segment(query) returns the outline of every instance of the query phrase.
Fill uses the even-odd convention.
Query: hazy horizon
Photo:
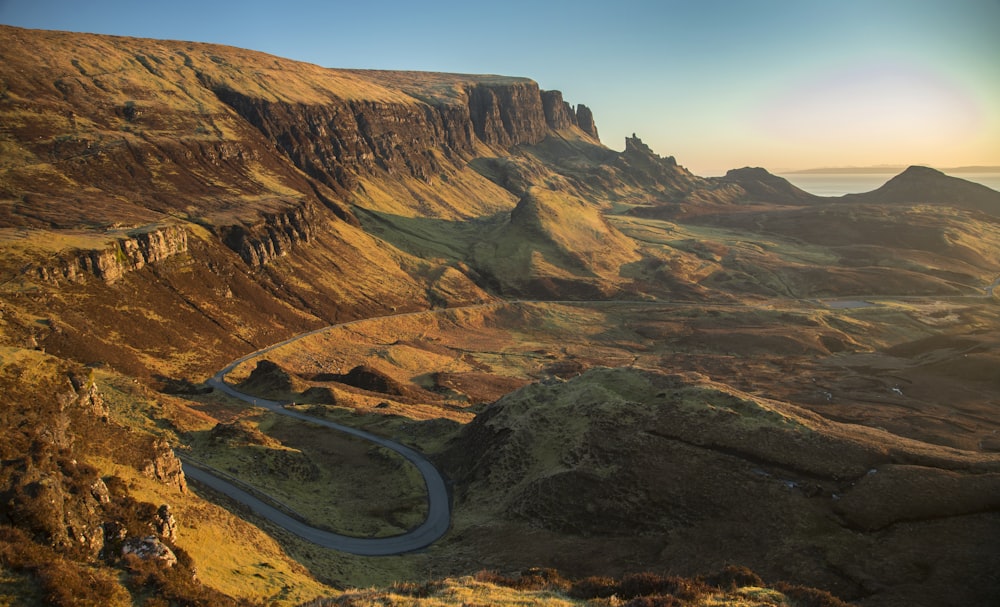
[[[633,131],[659,155],[670,156],[699,175],[709,175],[744,166],[762,166],[775,173],[826,167],[917,164],[948,167],[1000,164],[1000,78],[996,77],[995,58],[1000,56],[1000,39],[993,30],[1000,21],[1000,1],[964,0],[948,3],[919,0],[846,1],[835,3],[806,3],[783,0],[761,3],[727,2],[554,2],[539,4],[517,1],[498,6],[449,2],[423,3],[286,2],[279,8],[257,0],[230,5],[179,0],[152,12],[118,0],[82,4],[68,0],[0,0],[0,23],[23,27],[217,43],[247,48],[329,67],[496,74],[534,78],[543,89],[562,90],[567,101],[592,108],[604,144],[619,151]]]

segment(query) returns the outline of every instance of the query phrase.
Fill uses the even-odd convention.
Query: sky
[[[743,166],[762,166],[774,172],[820,167],[923,164],[940,168],[1000,163],[1000,0],[624,0],[442,1],[362,0],[214,2],[210,0],[0,0],[0,23],[23,27],[229,44],[329,67],[414,70],[532,77],[544,89],[559,89],[570,104],[583,103],[592,109],[603,144],[619,151],[634,132],[659,155],[670,156],[699,175],[710,176]]]

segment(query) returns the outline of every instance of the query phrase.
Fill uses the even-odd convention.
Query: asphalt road
[[[306,540],[325,547],[354,554],[372,556],[400,554],[425,548],[441,538],[449,529],[451,516],[450,500],[446,484],[441,474],[427,458],[411,448],[367,432],[284,408],[285,403],[256,397],[242,393],[225,382],[225,377],[239,364],[306,337],[335,328],[367,321],[372,319],[360,319],[352,322],[320,328],[272,345],[235,360],[208,381],[209,385],[233,397],[280,414],[349,434],[374,443],[394,451],[416,466],[423,478],[427,489],[428,515],[424,523],[409,532],[396,536],[380,538],[361,538],[341,535],[313,527],[295,518],[189,460],[183,460],[183,469],[187,477],[224,494],[248,507],[255,513]],[[990,297],[995,288],[1000,288],[1000,277],[984,289],[985,295]],[[467,307],[474,308],[508,304],[514,302],[498,302]],[[391,316],[409,316],[427,313],[426,310]],[[662,305],[666,302],[653,301],[636,303],[653,303]]]
[[[285,403],[244,394],[225,382],[225,377],[239,364],[302,338],[328,330],[334,327],[325,327],[273,345],[238,359],[220,371],[207,382],[214,388],[233,397],[280,414],[351,435],[387,448],[399,454],[415,466],[423,478],[427,493],[428,514],[426,520],[413,530],[397,536],[374,538],[363,538],[341,535],[313,527],[293,517],[192,461],[182,459],[184,473],[188,478],[220,492],[250,508],[253,512],[304,539],[324,547],[359,555],[372,556],[392,555],[421,550],[439,539],[449,530],[451,519],[450,498],[444,478],[431,462],[419,452],[406,446],[361,430],[287,409]],[[414,312],[396,316],[416,315],[427,312]]]

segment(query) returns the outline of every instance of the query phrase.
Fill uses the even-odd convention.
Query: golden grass
[[[265,357],[294,373],[345,373],[355,366],[363,364],[374,368],[403,384],[418,386],[427,381],[429,372],[468,373],[487,371],[491,374],[528,380],[545,375],[544,368],[560,356],[552,352],[554,343],[563,343],[565,348],[603,352],[620,361],[623,355],[610,353],[615,349],[591,345],[590,338],[606,332],[603,314],[583,308],[550,304],[499,304],[481,308],[432,312],[364,321],[331,329],[270,352]],[[470,404],[462,399],[442,396],[440,400],[420,402],[403,401],[387,395],[374,395],[345,389],[334,383],[307,382],[328,387],[336,393],[338,404],[364,411],[384,402],[390,402],[389,412],[415,419],[446,418],[465,423],[471,418],[471,413],[454,409]],[[258,362],[254,359],[240,365],[228,379],[234,383],[246,378]]]
[[[427,583],[423,591],[414,596],[401,588],[374,588],[349,590],[339,597],[337,604],[352,607],[460,607],[480,606],[511,607],[547,606],[566,607],[577,606],[606,607],[620,607],[628,602],[615,596],[603,599],[574,599],[557,590],[545,590],[517,589],[482,581],[472,576],[463,576]],[[690,607],[766,607],[791,606],[796,604],[778,590],[749,586],[727,590],[707,590],[703,596],[681,603]]]
[[[470,576],[458,578],[448,578],[442,581],[439,588],[434,589],[432,596],[420,598],[397,593],[390,590],[370,589],[345,592],[341,600],[352,607],[410,606],[415,607],[449,607],[483,605],[502,607],[550,606],[565,607],[587,604],[585,602],[573,600],[550,591],[521,591],[478,581]]]
[[[137,499],[157,504],[168,503],[179,525],[176,545],[190,554],[194,560],[199,579],[206,585],[234,597],[252,600],[269,599],[278,605],[295,605],[319,595],[329,593],[330,589],[315,579],[274,539],[251,523],[219,506],[200,498],[194,490],[182,493],[145,477],[132,468],[97,458],[93,463],[107,475],[116,475],[127,481],[131,495]]]
[[[291,103],[324,104],[335,98],[413,105],[415,95],[430,101],[452,102],[463,95],[466,87],[474,83],[505,84],[531,81],[527,79],[493,76],[334,69],[295,61],[255,51],[206,43],[142,39],[36,30],[27,35],[17,28],[5,27],[0,30],[0,44],[8,50],[7,57],[15,64],[18,57],[45,56],[53,69],[72,88],[72,82],[99,83],[107,88],[124,92],[122,101],[155,102],[170,106],[198,104],[203,114],[217,108],[213,93],[201,85],[197,75],[215,84],[267,100]],[[16,95],[17,86],[10,86],[9,95]]]
[[[435,218],[458,221],[490,216],[512,209],[518,200],[509,192],[468,167],[452,168],[452,162],[438,157],[439,164],[445,167],[444,172],[430,177],[427,181],[405,176],[390,180],[361,177],[362,187],[353,195],[355,205],[384,214],[410,218]],[[440,241],[445,242],[452,240],[453,235],[448,234]]]
[[[338,533],[360,537],[381,537],[401,534],[422,522],[426,516],[426,494],[422,478],[416,469],[394,452],[333,430],[272,414],[245,418],[241,422],[264,433],[266,440],[220,442],[211,440],[208,433],[202,433],[188,443],[193,457],[233,476],[274,498],[313,525]]]
[[[78,230],[51,230],[20,228],[0,228],[0,245],[6,254],[30,256],[35,255],[48,255],[68,250],[87,250],[102,249],[109,245],[119,234],[102,231]]]
[[[42,385],[49,382],[52,377],[62,377],[63,362],[59,359],[38,350],[16,347],[0,346],[0,369],[7,373],[9,368],[16,372],[15,378],[18,383],[24,385]],[[65,385],[66,389],[71,389],[72,387],[67,376]],[[13,406],[18,403],[2,403],[8,406]]]
[[[472,84],[497,85],[524,84],[534,82],[527,78],[476,74],[477,75],[430,72],[356,69],[358,70],[341,70],[355,75],[367,81],[376,82],[388,87],[397,88],[405,91],[410,95],[421,99],[447,103],[465,99],[468,87]]]
[[[531,278],[567,278],[602,279],[614,282],[619,281],[622,265],[639,260],[638,246],[606,221],[598,206],[567,192],[534,187],[520,203],[509,224],[501,226],[472,250],[478,264],[488,268],[496,275],[516,280]]]

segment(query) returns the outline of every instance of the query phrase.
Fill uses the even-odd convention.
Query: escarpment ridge
[[[538,144],[558,131],[598,146],[592,116],[583,106],[569,107],[558,92],[544,92],[530,79],[494,76],[405,74],[328,69],[250,51],[207,44],[31,30],[0,26],[3,138],[0,233],[5,249],[1,281],[18,293],[48,284],[94,280],[128,289],[132,309],[148,311],[124,338],[138,348],[158,350],[156,333],[185,330],[176,308],[196,309],[222,342],[267,344],[268,336],[402,307],[481,300],[486,296],[474,270],[463,264],[462,254],[424,261],[419,251],[386,243],[359,222],[358,212],[388,213],[392,217],[439,217],[449,220],[488,217],[513,209],[518,197],[469,166],[479,156],[505,156],[513,147]],[[57,333],[60,351],[93,351],[115,324],[116,295],[99,291],[87,313],[93,322],[74,323]],[[239,352],[225,346],[197,366],[205,371]],[[131,356],[129,367],[150,369],[153,360]],[[240,304],[249,298],[256,302],[254,311]],[[49,340],[32,329],[33,341]]]
[[[24,30],[2,26],[5,123],[12,160],[6,189],[39,185],[38,172],[64,177],[38,193],[71,193],[73,179],[117,194],[151,185],[159,191],[154,200],[134,200],[129,203],[153,213],[189,212],[188,205],[217,207],[221,197],[280,195],[290,189],[333,204],[328,190],[315,191],[302,177],[308,176],[341,195],[355,191],[362,179],[377,174],[403,174],[426,182],[478,155],[477,146],[484,145],[503,151],[513,146],[539,143],[554,130],[579,128],[596,142],[596,131],[589,109],[567,105],[558,91],[541,91],[536,83],[525,78],[465,75],[399,75],[395,73],[321,68],[248,51],[204,44]],[[106,202],[82,214],[121,216],[121,210]],[[268,202],[240,209],[243,216]]]

